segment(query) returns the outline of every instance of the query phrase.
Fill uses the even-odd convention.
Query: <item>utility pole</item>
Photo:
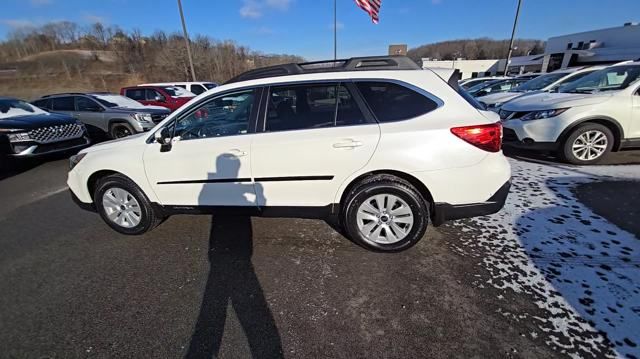
[[[177,0],[181,19],[182,25],[185,41],[190,67],[192,77],[192,81],[196,82],[196,77],[193,62],[193,60],[190,47],[190,41],[188,35],[186,26],[182,7],[181,0]]]
[[[334,0],[334,5],[333,3],[334,9],[334,27],[333,25],[334,33],[334,61],[337,60],[337,2],[338,1]]]
[[[506,60],[504,74],[505,76],[507,73],[509,64],[511,59],[513,48],[514,39],[520,11],[521,5],[522,0],[518,0],[517,10],[516,13],[513,26],[510,42],[507,59]]]

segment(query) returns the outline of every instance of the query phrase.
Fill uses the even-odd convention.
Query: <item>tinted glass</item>
[[[152,89],[147,89],[146,92],[146,99],[149,101],[155,101],[156,99],[156,97],[160,97],[161,99],[165,99],[165,98],[159,91]]]
[[[244,134],[248,131],[255,95],[253,90],[233,93],[215,97],[201,105],[194,111],[187,116],[178,120],[174,136],[178,136],[183,140],[206,138]]]
[[[380,82],[358,82],[357,86],[380,123],[398,121],[414,118],[429,112],[439,107],[436,102],[410,89],[400,85],[392,83]]]
[[[265,130],[269,132],[321,128],[361,124],[366,122],[364,117],[352,96],[346,87],[338,84],[313,84],[309,85],[280,86],[271,88]]]
[[[203,86],[195,84],[193,85],[191,85],[191,92],[197,95],[198,95],[206,91],[206,90]]]
[[[90,99],[83,97],[76,97],[76,102],[77,110],[80,111],[95,111],[101,107],[94,101]]]
[[[544,88],[550,85],[563,77],[567,76],[567,73],[549,73],[551,74],[542,75],[538,77],[523,83],[515,88],[514,87],[514,92],[525,92],[542,90]]]
[[[145,89],[129,89],[125,91],[125,95],[130,98],[138,101],[145,100],[146,100],[146,98]]]
[[[49,99],[43,99],[35,101],[34,102],[33,104],[38,107],[46,109],[50,109],[51,104],[51,100]]]
[[[54,111],[75,111],[74,101],[73,97],[58,97],[60,98],[56,98],[52,99],[52,106]]]

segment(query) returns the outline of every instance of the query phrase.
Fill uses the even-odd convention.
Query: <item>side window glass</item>
[[[97,111],[100,107],[96,102],[90,99],[83,97],[76,97],[76,103],[77,111],[93,112]]]
[[[360,82],[356,84],[360,91],[379,122],[384,123],[411,119],[427,113],[436,109],[438,105],[435,101],[425,96],[410,89],[395,83],[379,82]]]
[[[34,105],[40,108],[49,110],[51,107],[51,100],[49,99],[41,99],[43,100],[38,100],[34,102]]]
[[[145,96],[145,89],[127,89],[125,92],[126,96],[137,101],[142,101],[146,99]]]
[[[156,90],[152,89],[147,89],[146,92],[146,99],[150,101],[155,101],[158,96],[161,100],[165,100],[165,98],[161,93]]]
[[[341,126],[366,123],[365,119],[353,97],[345,86],[338,84],[313,84],[311,85],[298,85],[271,87],[265,129],[268,132],[309,129]]]
[[[251,115],[254,103],[255,93],[253,90],[249,90],[224,95],[212,98],[201,105],[185,117],[178,120],[176,126],[174,136],[184,140],[203,138],[207,138],[245,134],[248,132]]]
[[[206,89],[202,86],[197,84],[193,84],[192,86],[191,84],[191,92],[197,95],[198,95],[206,91]]]
[[[54,98],[53,101],[53,106],[52,106],[54,111],[75,111],[74,101],[73,97],[60,97],[58,98]]]

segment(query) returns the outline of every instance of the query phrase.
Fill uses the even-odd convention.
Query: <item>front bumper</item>
[[[559,147],[557,142],[538,142],[530,138],[527,138],[523,140],[520,139],[515,131],[509,128],[503,128],[503,148],[514,148],[527,150],[540,151],[556,151]]]
[[[8,155],[9,157],[18,158],[26,158],[35,157],[58,153],[66,151],[77,150],[81,149],[90,145],[91,141],[87,135],[73,139],[56,142],[48,143],[29,142],[23,143],[14,143],[10,145],[11,150]]]
[[[432,221],[435,226],[438,226],[447,221],[466,218],[488,215],[498,212],[502,209],[506,201],[511,185],[511,181],[508,181],[502,185],[494,195],[485,202],[459,205],[454,205],[447,203],[435,203],[435,214]]]

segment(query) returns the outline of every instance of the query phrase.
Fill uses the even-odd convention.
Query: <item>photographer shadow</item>
[[[210,229],[208,259],[211,265],[200,310],[186,358],[209,358],[218,356],[227,319],[227,308],[230,303],[234,310],[248,342],[251,353],[254,358],[283,358],[281,341],[279,333],[253,266],[251,259],[253,252],[253,237],[251,219],[249,215],[235,215],[231,216],[213,215]],[[200,195],[200,203],[205,203],[204,196],[218,195],[213,191],[219,191],[222,197],[241,196],[248,206],[256,206],[251,199],[256,193],[255,201],[264,204],[260,185],[234,183],[233,188],[211,184],[205,185]],[[209,175],[209,179],[231,179],[238,178],[240,162],[236,156],[225,154],[218,157],[216,161],[216,172]]]

